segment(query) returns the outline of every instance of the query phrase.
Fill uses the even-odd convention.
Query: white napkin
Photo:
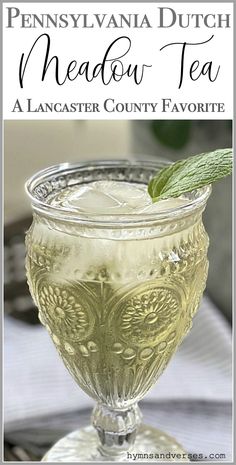
[[[23,421],[40,416],[72,411],[79,408],[92,407],[93,402],[75,383],[65,368],[54,347],[45,329],[40,326],[30,326],[6,316],[5,321],[5,339],[4,362],[5,366],[4,387],[5,430],[9,431],[19,426]],[[209,298],[204,297],[199,311],[194,320],[193,327],[162,376],[146,396],[144,400],[189,400],[216,401],[227,402],[231,401],[231,332],[228,324]]]

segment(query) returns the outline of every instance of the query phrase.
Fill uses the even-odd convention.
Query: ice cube
[[[140,209],[140,205],[146,205],[150,200],[147,191],[146,186],[124,182],[113,181],[109,180],[110,181],[96,181],[89,184],[77,187],[77,189],[73,188],[73,191],[67,193],[66,198],[67,206],[84,210],[84,211],[102,214],[136,213],[136,209]]]
[[[75,207],[81,209],[85,211],[101,213],[103,212],[106,213],[107,209],[119,208],[119,201],[111,196],[107,193],[102,191],[91,185],[86,186],[81,186],[84,188],[74,192],[71,196],[67,195],[67,204],[71,206],[71,207]]]

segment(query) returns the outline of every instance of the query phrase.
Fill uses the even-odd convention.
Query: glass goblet
[[[98,214],[95,203],[93,213],[79,212],[77,208],[54,205],[52,199],[56,195],[59,200],[65,189],[103,180],[142,184],[147,184],[152,176],[167,163],[162,161],[155,162],[103,161],[77,164],[62,164],[39,172],[27,182],[26,187],[33,209],[33,222],[27,234],[27,256],[26,261],[27,277],[31,294],[39,311],[39,318],[48,331],[66,367],[80,387],[97,402],[92,414],[92,425],[78,430],[61,439],[46,455],[42,461],[104,461],[108,460],[127,461],[132,458],[132,453],[148,454],[178,452],[183,454],[183,449],[174,439],[154,428],[142,424],[138,403],[160,376],[191,326],[206,284],[208,264],[207,258],[208,238],[202,222],[202,214],[210,193],[210,187],[206,187],[185,195],[185,204],[155,213],[127,214]]]

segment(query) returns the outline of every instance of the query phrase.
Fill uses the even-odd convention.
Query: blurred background
[[[159,156],[175,160],[199,153],[232,146],[232,121],[117,121],[4,121],[5,193],[5,407],[5,461],[38,460],[53,441],[69,430],[87,421],[90,404],[85,395],[81,395],[59,360],[46,334],[38,323],[37,312],[33,305],[25,280],[24,259],[25,254],[24,235],[31,222],[30,204],[24,192],[24,182],[33,174],[44,167],[67,161],[82,161],[100,159],[154,159]],[[217,433],[230,453],[230,403],[231,399],[230,368],[231,347],[230,336],[231,308],[231,263],[232,257],[231,240],[232,198],[230,177],[215,184],[204,215],[204,222],[210,238],[209,260],[210,265],[206,296],[204,303],[208,320],[199,317],[191,334],[181,348],[176,361],[172,362],[161,379],[157,392],[157,398],[162,401],[161,406],[157,403],[155,395],[148,400],[158,406],[158,414],[165,428],[176,436],[173,417],[176,411],[176,427],[179,432],[180,411],[185,411],[179,440],[186,443],[189,439],[189,423],[194,417],[196,422],[193,436],[199,440],[188,444],[189,449],[200,450],[203,441],[206,452],[219,445]],[[181,386],[175,386],[175,393],[165,388],[177,371],[184,368],[188,372],[189,382],[181,395]],[[219,432],[215,431],[215,439],[203,439],[205,429],[210,434],[212,414],[215,418],[214,425],[219,421]],[[202,339],[212,337],[209,347],[204,339],[200,354],[196,343],[192,352],[193,340],[198,341],[200,332]],[[170,402],[175,402],[175,411],[172,405],[172,423],[165,425]],[[147,403],[146,414],[151,422],[154,409]],[[58,431],[58,419],[63,419],[64,429]],[[70,402],[64,402],[65,408],[61,408],[64,395],[70,397]],[[73,416],[76,405],[80,413],[78,417]],[[43,355],[51,361],[50,367],[43,359]],[[188,360],[184,358],[187,350],[190,355]],[[204,403],[202,410],[196,400]],[[53,379],[49,376],[54,366]],[[208,401],[209,416],[205,406]],[[200,423],[203,434],[199,435]],[[222,428],[226,434],[223,441]],[[207,355],[203,364],[203,353]],[[203,383],[202,395],[199,390]],[[50,398],[49,388],[54,399]]]

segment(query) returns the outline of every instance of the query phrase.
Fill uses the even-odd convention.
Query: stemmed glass
[[[152,162],[104,161],[75,164],[64,163],[39,172],[27,182],[26,189],[31,200],[33,211],[33,221],[26,238],[27,250],[26,267],[30,292],[39,311],[39,318],[48,331],[66,367],[80,387],[97,402],[92,414],[92,425],[78,430],[61,439],[44,457],[43,461],[128,461],[132,453],[150,454],[160,452],[183,452],[182,447],[169,435],[141,423],[142,417],[137,403],[141,400],[162,373],[192,324],[192,318],[196,313],[206,283],[208,264],[207,258],[208,238],[202,222],[202,214],[210,193],[210,187],[206,187],[185,195],[186,204],[158,213],[100,215],[96,213],[96,205],[93,213],[79,213],[75,209],[56,206],[50,201],[55,193],[60,195],[66,187],[84,184],[99,180],[111,180],[147,184],[152,176],[166,164],[162,161]]]

